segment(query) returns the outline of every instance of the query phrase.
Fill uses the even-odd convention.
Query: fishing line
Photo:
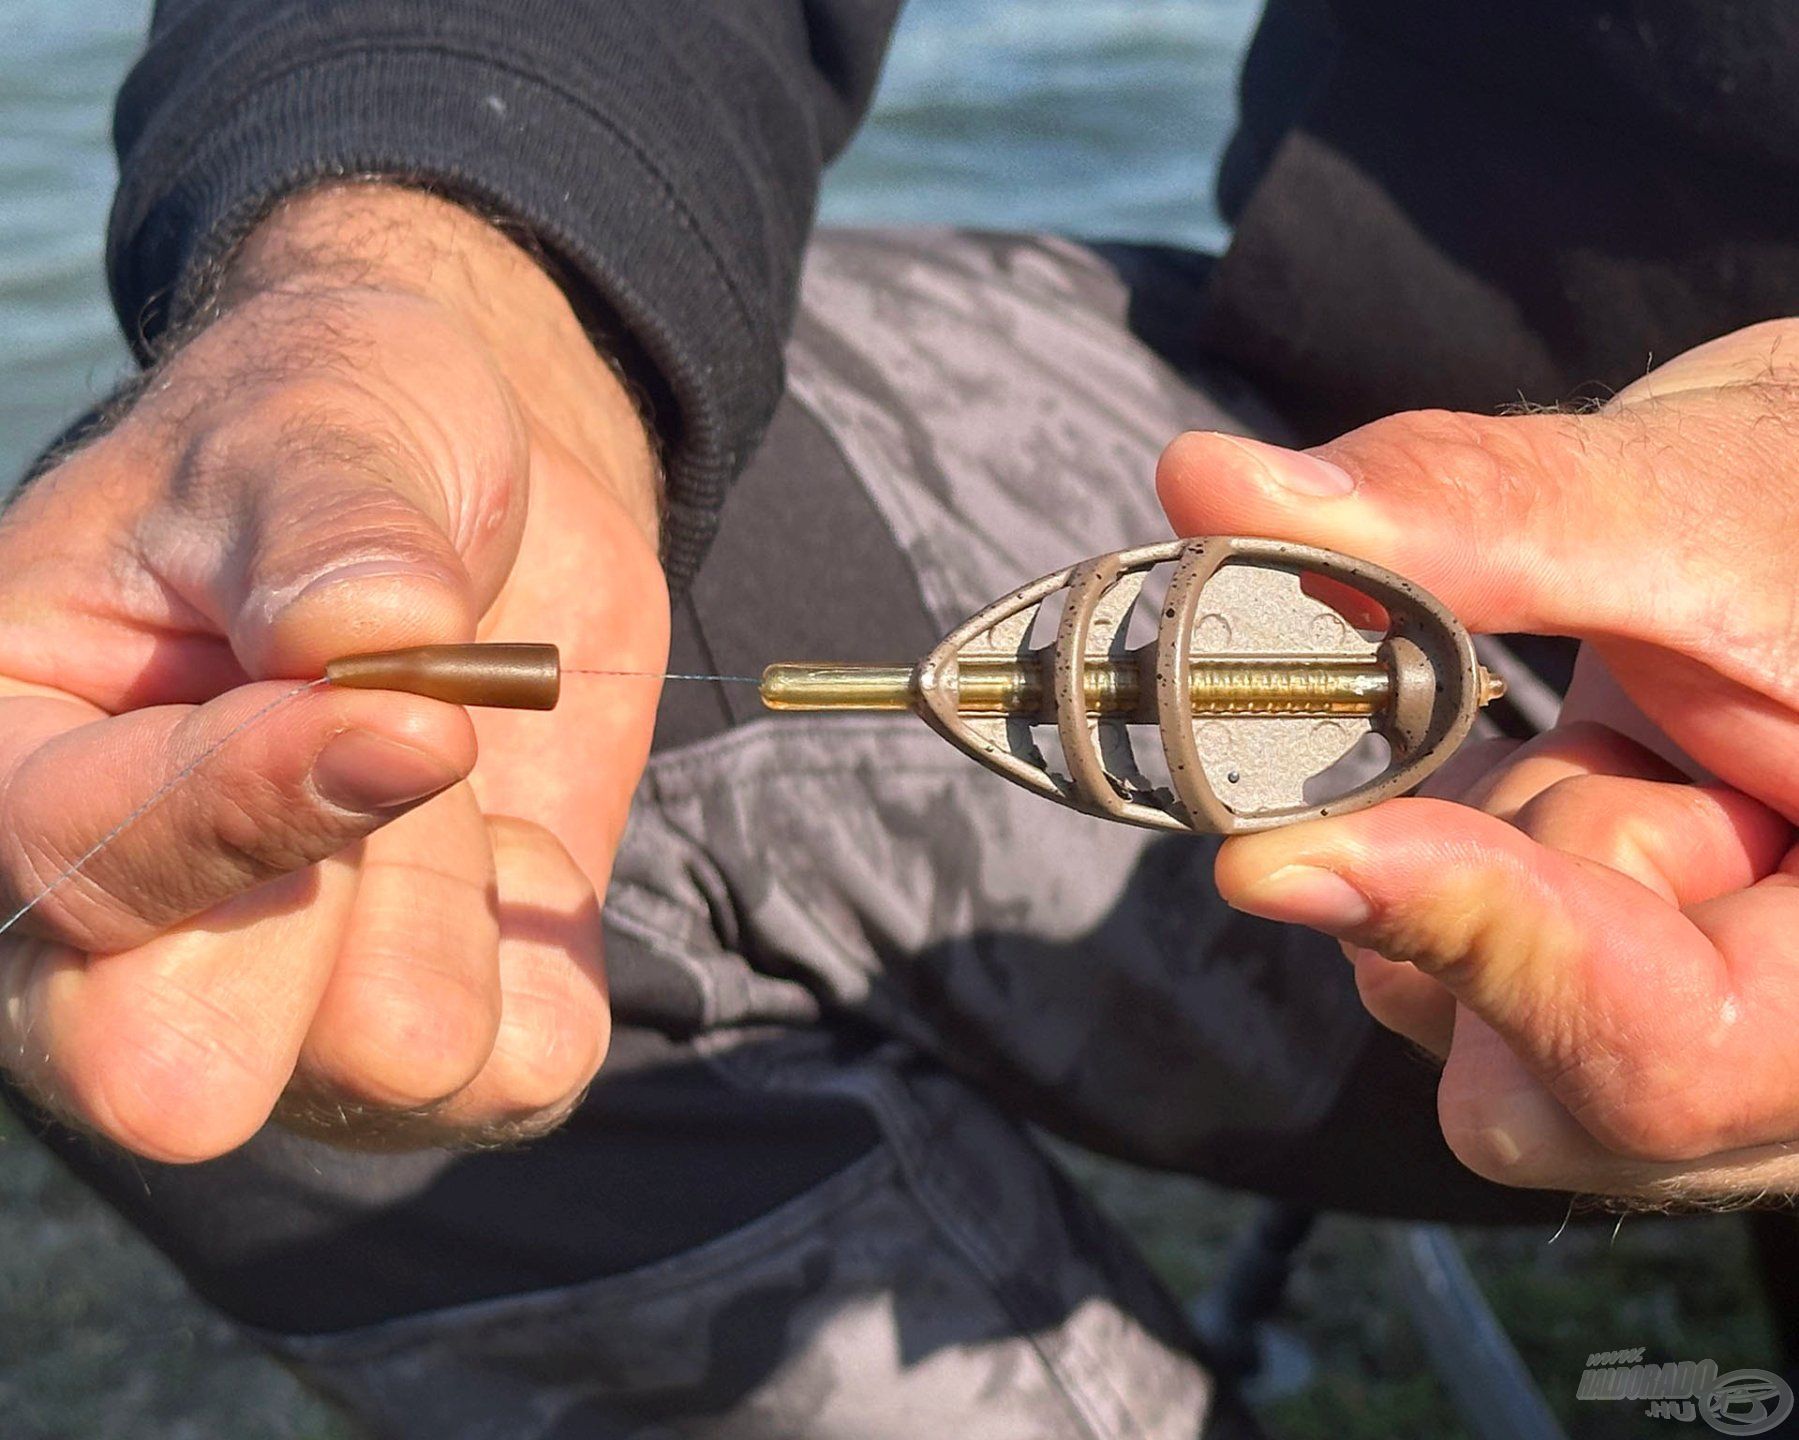
[[[89,863],[154,810],[224,748],[298,697],[328,682],[322,678],[295,687],[258,709],[214,741],[161,785],[144,801],[46,884],[23,905],[0,922],[0,937],[4,935],[46,899],[79,874]]]
[[[759,687],[762,682],[761,677],[738,675],[703,673],[690,673],[584,668],[563,666],[562,675],[655,679],[666,681],[747,684]]]
[[[239,722],[161,784],[149,796],[0,923],[0,937],[6,934],[32,911],[83,871],[89,864],[157,808],[223,750],[297,698],[332,682],[326,676],[289,689]],[[759,685],[759,678],[737,675],[665,672],[635,670],[562,667],[563,676],[655,679],[665,681],[722,683]]]

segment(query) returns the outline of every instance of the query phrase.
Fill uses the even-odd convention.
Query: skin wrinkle
[[[403,472],[386,452],[395,443],[375,426],[377,434],[370,433],[359,402],[370,403],[365,394],[335,378],[310,382],[306,390],[249,396],[236,401],[186,448],[172,478],[171,497],[208,532],[236,511],[227,503],[243,491],[243,476],[266,472],[270,466],[297,466],[311,473],[333,464],[351,473],[390,483]],[[437,513],[422,509],[442,530],[448,519],[438,486],[407,486],[408,501],[435,500]],[[195,503],[203,497],[218,497],[218,504]]]
[[[403,493],[406,500],[452,542],[460,537],[452,519],[440,473],[460,474],[459,465],[437,465],[419,450],[390,398],[365,380],[331,374],[297,393],[290,384],[275,401],[278,412],[272,427],[256,414],[237,422],[252,446],[268,446],[277,464],[292,464],[319,471],[341,470],[351,477],[366,477]],[[253,468],[267,472],[267,461]]]
[[[1584,1077],[1550,1086],[1558,1098],[1565,1090],[1579,1087],[1593,1092],[1590,1097],[1563,1103],[1570,1116],[1610,1154],[1647,1164],[1673,1164],[1702,1160],[1721,1151],[1723,1135],[1707,1102],[1691,1101],[1691,1078],[1675,1066],[1659,1066],[1653,1074],[1611,1055],[1610,1075],[1602,1074],[1596,1083]],[[1569,1076],[1589,1068],[1584,1064],[1569,1068]]]
[[[237,453],[246,436],[251,447],[291,447],[295,461],[311,469],[324,459],[354,472],[384,478],[398,474],[433,475],[440,466],[459,471],[447,447],[439,457],[428,456],[409,443],[414,438],[395,397],[384,394],[357,369],[358,351],[365,370],[373,345],[358,334],[371,324],[366,308],[356,323],[328,329],[315,354],[295,356],[286,331],[280,360],[267,366],[257,393],[245,399],[241,383],[218,401],[230,418],[189,447],[189,459],[182,472],[195,477],[267,468],[254,457],[240,461]],[[408,484],[408,493],[448,536],[465,540],[485,528],[478,519],[451,520],[441,484]],[[517,412],[497,374],[489,376],[497,401],[508,416],[512,447],[522,449]],[[295,399],[294,385],[310,373],[309,386],[318,393],[310,404]],[[296,413],[276,416],[271,426],[261,412],[268,404]],[[228,480],[204,487],[225,494],[232,488]],[[450,316],[434,310],[430,318],[437,323],[453,323]],[[318,316],[307,312],[306,328],[318,326]],[[384,308],[394,308],[393,295],[379,297]],[[215,446],[223,451],[216,461],[204,452]],[[414,419],[425,411],[407,402]],[[373,297],[360,297],[365,307],[377,303]],[[408,305],[425,306],[427,302],[408,300]],[[232,359],[241,366],[241,349]]]
[[[116,906],[113,896],[84,868],[50,890],[51,883],[75,861],[77,851],[64,857],[40,843],[45,838],[24,836],[9,828],[0,834],[0,845],[11,852],[8,862],[0,866],[0,884],[4,885],[5,912],[10,915],[33,897],[39,897],[21,924],[51,931],[52,939],[87,928],[88,923],[80,918],[84,904],[104,912]],[[20,877],[27,882],[21,887],[12,883]]]
[[[1503,621],[1506,628],[1577,625],[1681,744],[1761,799],[1723,800],[1724,791],[1611,792],[1600,782],[1554,784],[1507,816],[1533,843],[1572,853],[1592,881],[1599,920],[1582,942],[1584,970],[1557,966],[1554,946],[1526,959],[1543,998],[1518,991],[1519,934],[1530,944],[1569,932],[1569,916],[1541,903],[1557,874],[1546,868],[1517,892],[1502,883],[1488,915],[1472,914],[1455,877],[1442,875],[1445,835],[1385,877],[1399,904],[1416,907],[1381,950],[1455,965],[1498,952],[1491,996],[1465,989],[1474,977],[1439,969],[1494,1015],[1524,1049],[1506,1048],[1516,1084],[1529,1072],[1571,1100],[1506,1149],[1477,1127],[1528,1123],[1478,1106],[1480,1067],[1498,1058],[1466,1030],[1445,1074],[1444,1129],[1468,1161],[1496,1179],[1527,1184],[1626,1186],[1647,1192],[1638,1209],[1681,1204],[1720,1186],[1756,1197],[1799,1180],[1790,1143],[1724,1151],[1730,1138],[1757,1138],[1774,1128],[1790,1085],[1781,1063],[1758,1067],[1753,1089],[1727,1081],[1732,1048],[1754,1033],[1778,1034],[1784,1001],[1754,937],[1780,914],[1740,903],[1776,855],[1799,867],[1790,830],[1751,769],[1728,760],[1734,724],[1746,743],[1780,744],[1793,693],[1799,596],[1791,590],[1791,435],[1799,434],[1799,391],[1787,384],[1715,383],[1743,351],[1704,349],[1668,367],[1653,400],[1645,388],[1582,423],[1522,424],[1493,436],[1497,471],[1484,475],[1453,426],[1398,416],[1344,439],[1325,452],[1352,458],[1375,505],[1334,510],[1327,503],[1268,533],[1356,542],[1424,583],[1449,571],[1447,585],[1472,617]],[[1272,489],[1236,497],[1248,477],[1231,474],[1219,498],[1194,491],[1206,465],[1224,458],[1196,445],[1165,487],[1179,526],[1228,530],[1233,509],[1252,516],[1271,509]],[[1497,527],[1520,505],[1503,472],[1519,456],[1518,473],[1558,480],[1517,516],[1525,539],[1498,555],[1468,538]],[[1593,534],[1639,534],[1641,563],[1610,587],[1590,584]],[[1440,526],[1396,535],[1386,517],[1431,497],[1450,512]],[[1392,1015],[1423,1033],[1427,992],[1395,982]],[[1754,339],[1749,362],[1757,375],[1785,345],[1793,322]],[[1720,920],[1707,959],[1704,909],[1675,908],[1682,899],[1717,895]],[[1279,845],[1262,851],[1261,873],[1295,861]],[[1416,460],[1438,456],[1439,482],[1424,486]],[[1636,905],[1613,876],[1626,871],[1646,891]],[[1592,992],[1578,1008],[1558,1003],[1556,991]],[[1637,801],[1653,801],[1661,818],[1634,812]],[[1698,845],[1727,847],[1699,865]],[[1355,866],[1319,850],[1315,864]],[[1252,860],[1234,871],[1246,882],[1259,868]]]
[[[365,875],[390,871],[402,873],[428,876],[472,889],[479,888],[486,894],[490,909],[497,912],[498,902],[494,883],[490,880],[483,886],[478,886],[466,876],[440,866],[385,856],[363,859],[360,868]]]
[[[115,623],[152,626],[174,638],[210,639],[208,626],[216,627],[216,619],[187,597],[150,558],[154,543],[153,522],[146,517],[146,523],[125,527],[114,539],[119,551],[113,575],[125,603],[106,607],[105,618]],[[132,605],[134,582],[141,579],[153,588],[163,614],[161,622],[150,622],[145,615],[156,607],[146,604]]]
[[[307,1055],[304,1068],[329,1075],[332,1093],[374,1108],[413,1111],[441,1105],[466,1089],[486,1067],[500,1023],[499,1000],[454,967],[435,967],[426,975],[413,971],[407,955],[376,945],[359,951],[357,971],[334,980],[353,984],[360,1027],[338,1037],[332,1062],[321,1066],[316,1056]],[[396,974],[393,961],[400,960],[404,972]]]
[[[1585,1091],[1590,1098],[1570,1105],[1570,1111],[1589,1133],[1606,1137],[1608,1145],[1645,1160],[1672,1162],[1699,1159],[1718,1150],[1730,1128],[1716,1110],[1715,1089],[1705,1083],[1718,1061],[1685,1048],[1673,1057],[1651,1054],[1633,1060],[1630,1046],[1597,1053],[1590,1042],[1582,1042],[1563,1071],[1545,1077],[1549,1088],[1558,1094]],[[1653,1117],[1646,1125],[1620,1131],[1615,1110],[1621,1104],[1626,1107],[1626,1118],[1647,1112]],[[1610,1059],[1597,1076],[1586,1074],[1604,1059]],[[1732,1002],[1727,994],[1716,1001],[1719,1009]],[[1643,1069],[1643,1059],[1656,1063]],[[1695,1093],[1707,1098],[1695,1102]]]
[[[1627,1046],[1598,1042],[1610,1027],[1589,1027],[1583,1008],[1551,995],[1519,1005],[1536,991],[1491,978],[1490,968],[1478,978],[1489,996],[1482,1009],[1494,1007],[1497,994],[1511,989],[1514,998],[1496,1006],[1512,1026],[1539,1037],[1545,1055],[1563,1055],[1560,1071],[1553,1067],[1544,1081],[1552,1092],[1592,1098],[1575,1100],[1569,1111],[1591,1133],[1608,1135],[1645,1159],[1700,1158],[1711,1146],[1678,1158],[1661,1153],[1668,1142],[1658,1131],[1640,1137],[1620,1133],[1613,1115],[1621,1094],[1634,1103],[1646,1090],[1667,1097],[1665,1113],[1677,1113],[1691,1090],[1690,1062],[1685,1058],[1663,1059],[1658,1071],[1644,1071]],[[1561,974],[1573,967],[1563,955],[1540,950],[1530,937],[1542,939],[1558,928],[1551,924],[1533,925],[1524,940],[1510,933],[1511,916],[1559,906],[1559,893],[1520,861],[1508,866],[1513,879],[1535,893],[1530,901],[1499,910],[1489,894],[1490,869],[1475,868],[1462,875],[1456,867],[1485,855],[1478,851],[1447,860],[1430,916],[1421,920],[1423,939],[1417,943],[1376,923],[1380,954],[1417,965],[1450,984],[1456,984],[1462,961],[1440,959],[1445,955],[1468,957],[1507,954],[1510,974]],[[1702,1110],[1672,1124],[1694,1126],[1707,1120]]]
[[[266,1093],[266,1102],[253,1090],[255,1121],[228,1127],[241,1144],[265,1119],[284,1077],[270,1074],[252,1058],[256,1047],[252,1039],[243,1051],[228,1042],[226,1036],[213,1030],[204,1034],[155,1002],[133,1013],[134,1027],[124,1032],[130,1043],[115,1045],[106,1063],[78,1082],[66,1069],[60,1084],[65,1093],[80,1093],[83,1110],[105,1120],[104,1130],[140,1154],[169,1153],[169,1146],[152,1142],[160,1124],[167,1133],[185,1133],[185,1127],[168,1127],[168,1120],[185,1112],[184,1097],[198,1093],[204,1101],[198,1112],[188,1114],[189,1123],[203,1115],[216,1121],[215,1099],[220,1096],[244,1096],[243,1087],[235,1081],[246,1078]],[[221,1075],[220,1057],[237,1076]],[[153,1034],[172,1042],[167,1049],[152,1041]],[[243,1039],[242,1025],[234,1022],[229,1028]],[[167,999],[146,991],[146,999]]]
[[[455,602],[473,588],[465,569],[428,535],[407,534],[410,505],[402,499],[359,491],[335,496],[301,516],[288,509],[272,515],[264,504],[247,531],[246,548],[257,558],[252,567],[263,572],[255,582],[241,585],[245,595],[235,615],[220,615],[222,624],[236,631],[248,623],[271,632],[299,597],[336,580],[363,579],[381,573],[413,578],[422,571],[434,578]],[[272,553],[282,555],[281,569],[293,571],[292,578],[273,582],[267,571]],[[303,526],[306,532],[305,549],[295,548],[293,531]],[[357,536],[359,543],[346,543],[347,536]]]
[[[568,1097],[584,1092],[601,1059],[597,1042],[584,1046],[585,1052],[568,1056],[566,1044],[558,1054],[555,1046],[566,1037],[567,1027],[554,1025],[547,1027],[529,1026],[531,1033],[521,1037],[510,1023],[504,1022],[488,1065],[470,1088],[502,1070],[505,1083],[501,1090],[507,1115],[503,1121],[489,1121],[476,1128],[482,1132],[515,1125],[523,1118],[553,1113],[564,1117],[569,1110]],[[548,1046],[538,1047],[545,1035],[550,1037]],[[508,991],[509,1005],[516,997]]]
[[[183,983],[168,973],[157,975],[155,984],[136,984],[131,991],[137,1002],[121,1006],[136,1026],[147,1019],[179,1036],[186,1050],[222,1055],[246,1075],[277,1087],[285,1077],[271,1072],[259,1059],[260,1039],[245,1023],[245,1019],[214,998],[206,989]],[[184,1009],[204,1017],[210,1023],[195,1025]]]
[[[1560,907],[1558,893],[1544,885],[1539,874],[1515,855],[1505,851],[1498,855],[1474,841],[1460,840],[1450,845],[1432,847],[1432,866],[1442,878],[1434,888],[1438,897],[1420,935],[1408,937],[1405,931],[1390,931],[1391,918],[1377,916],[1375,925],[1380,953],[1413,964],[1426,973],[1454,975],[1460,968],[1458,960],[1440,964],[1434,958],[1448,951],[1464,960],[1490,944],[1489,936],[1495,924],[1503,924],[1490,900],[1493,861],[1497,859],[1505,867],[1506,879],[1530,892],[1530,901]],[[1348,869],[1379,868],[1379,857],[1358,847]],[[1443,911],[1460,916],[1460,925],[1446,933],[1439,928]],[[1514,971],[1544,963],[1528,956],[1513,967]]]
[[[71,568],[85,580],[79,601],[102,591],[115,616],[116,634],[95,636],[113,673],[88,676],[108,695],[170,693],[169,670],[194,683],[193,656],[162,649],[169,615],[185,617],[188,595],[170,594],[171,582],[197,595],[206,589],[230,588],[233,557],[208,532],[233,531],[241,584],[255,583],[247,567],[257,564],[255,546],[277,547],[270,563],[297,567],[346,560],[341,550],[322,556],[304,507],[318,527],[387,523],[402,515],[382,508],[417,488],[417,503],[401,525],[423,549],[417,556],[384,547],[382,559],[415,583],[408,594],[364,573],[362,588],[315,607],[309,597],[289,625],[285,614],[264,617],[282,626],[274,643],[304,646],[320,640],[315,632],[359,626],[402,634],[408,627],[442,626],[448,613],[433,574],[449,571],[442,557],[452,555],[451,542],[484,547],[492,562],[476,573],[497,587],[509,558],[509,530],[526,522],[497,502],[523,497],[514,488],[528,478],[546,508],[538,512],[558,516],[553,537],[542,526],[532,542],[587,545],[624,578],[569,600],[585,624],[616,611],[617,664],[649,671],[660,667],[655,616],[640,617],[621,604],[620,585],[655,593],[653,544],[636,535],[648,514],[653,527],[654,500],[645,505],[632,488],[653,474],[647,442],[623,392],[614,395],[610,369],[593,352],[552,281],[504,243],[469,239],[486,228],[450,206],[389,193],[395,208],[374,212],[383,225],[397,217],[407,223],[389,230],[407,253],[396,268],[369,264],[370,288],[349,297],[312,283],[280,284],[280,293],[236,291],[231,305],[215,303],[180,343],[169,343],[129,417],[108,416],[113,429],[74,457],[52,481],[58,503],[72,501],[91,520],[95,553],[72,549]],[[516,999],[507,1044],[530,1045],[519,1036],[543,1035],[549,1054],[528,1056],[544,1063],[529,1085],[496,1069],[467,1107],[434,1103],[429,1132],[410,1143],[437,1142],[480,1121],[484,1141],[538,1133],[553,1124],[580,1093],[587,1048],[596,1051],[604,1026],[589,1031],[560,1024],[569,1008],[597,1009],[558,1003],[558,965],[592,968],[584,937],[516,973],[539,998]],[[271,785],[242,777],[237,766],[217,779],[188,789],[165,821],[216,826],[206,837],[214,859],[198,868],[225,876],[234,869],[261,872],[290,860],[303,863],[312,819],[321,835],[348,813],[283,814],[295,799],[306,752],[262,745],[244,755],[246,767],[274,767],[281,778]],[[440,993],[414,996],[415,1043],[468,1062],[461,1078],[478,1076],[493,1059],[493,1046],[470,1043],[474,1005],[443,1003],[456,984],[430,976],[398,978]],[[569,829],[589,869],[604,867],[604,832],[624,803],[609,784],[577,783],[604,818],[602,825],[576,817],[560,799],[542,804],[542,821]],[[258,979],[253,965],[229,973],[245,997],[273,996],[269,1021],[305,1033],[319,1016],[307,1003],[292,999],[298,979],[283,974]],[[113,870],[100,870],[150,894],[182,890],[194,868],[128,848],[112,853]],[[153,975],[159,952],[228,965],[239,951],[231,929],[211,933],[203,922],[193,928],[193,943],[106,957],[113,974],[140,963]],[[433,267],[446,286],[466,288],[487,282],[485,321],[464,311],[468,296],[428,293],[428,283],[404,272],[419,250],[419,237],[448,238],[447,261]],[[137,765],[135,749],[177,751],[207,722],[120,721],[119,745],[133,747],[134,769],[157,769],[154,759]],[[70,1098],[62,1079],[80,1078],[79,1068],[59,1078],[56,1063],[105,1067],[108,1058],[81,1044],[79,1014],[56,1036],[43,1072],[50,1088]],[[314,910],[307,901],[296,932],[323,946],[320,965],[389,964],[380,953],[340,953],[329,906]],[[394,927],[386,953],[393,963],[422,961],[403,902],[408,883],[425,883],[422,872],[388,875],[399,892],[392,913],[369,924]],[[466,716],[459,728],[444,716],[396,709],[407,716],[408,732],[430,742],[427,748],[460,754],[473,744]],[[224,1030],[218,1007],[232,1007],[228,994],[209,993],[204,1003],[186,1004],[177,993],[163,993],[197,1045]],[[24,585],[37,585],[37,598],[61,622],[65,650],[92,631],[72,601],[64,605],[47,572],[13,576]],[[647,745],[647,719],[606,715],[596,728],[618,753],[622,784],[629,785],[630,757]],[[473,973],[455,977],[481,992],[482,1027],[494,1038],[507,1018],[496,975],[486,974],[478,986]],[[509,597],[511,624],[540,625],[552,597],[521,581]],[[543,413],[570,428],[526,433],[528,417],[508,376],[548,381],[534,393]],[[48,512],[27,502],[10,513],[0,539],[24,552],[31,545],[30,531],[12,527]],[[309,748],[328,739],[329,709],[308,710],[291,729]],[[253,489],[256,504],[273,495],[293,497],[291,512],[276,504],[265,510],[261,535],[233,493]],[[479,909],[492,927],[495,896],[488,886],[461,892],[454,909]],[[93,1010],[93,1037],[103,1040],[118,995],[117,985],[97,986],[89,993],[106,1000],[106,1011]],[[567,972],[560,995],[571,1001],[591,1000],[598,977]],[[508,753],[523,749],[502,727],[488,759],[503,782]],[[26,728],[9,731],[10,754],[32,743],[30,715],[22,699],[13,713]],[[116,1128],[76,1096],[66,1106],[103,1134]],[[425,543],[431,527],[424,512],[436,507],[445,533],[441,556]],[[517,1097],[554,1101],[542,1117],[513,1114]],[[89,729],[82,742],[100,757],[125,753]],[[356,1105],[319,1100],[340,1121],[358,1122]],[[240,624],[238,639],[255,616],[220,616],[214,630]],[[183,1055],[173,1035],[150,1036],[144,1043]],[[183,453],[197,431],[217,430],[214,443]],[[364,1110],[363,1119],[376,1130],[409,1128],[408,1120],[390,1124]],[[135,1125],[134,1096],[119,1091],[119,1109]],[[224,1129],[207,1139],[196,1127],[193,1144],[225,1146]],[[92,882],[83,871],[67,899],[86,895]],[[98,548],[114,529],[126,532],[113,552]],[[481,329],[503,317],[505,334],[497,341]],[[391,1050],[394,1038],[377,1026],[369,1038]],[[60,749],[64,770],[88,749]],[[241,1037],[218,1035],[224,1049],[239,1049]],[[127,1144],[159,1137],[110,1134]],[[344,714],[377,713],[339,701]],[[232,1106],[222,1106],[220,1120],[236,1124]],[[445,1068],[435,1064],[414,1071],[414,1079]],[[355,1023],[354,1002],[337,1019]],[[231,1062],[220,1054],[211,1061],[221,1072]],[[220,655],[229,655],[224,636],[214,637]],[[141,511],[160,511],[163,518],[147,522]],[[84,957],[64,956],[70,966],[87,964]],[[18,965],[8,967],[8,979],[22,979]],[[508,764],[526,764],[526,755],[513,753]],[[361,615],[337,612],[360,602]],[[378,292],[382,314],[369,319]],[[141,677],[124,673],[148,661]],[[384,1073],[404,1082],[405,1068]],[[353,1042],[353,1024],[337,1032]],[[439,475],[459,488],[445,493]],[[202,1063],[190,1046],[191,1069]]]
[[[1645,1160],[1693,1159],[1717,1147],[1711,1144],[1683,1157],[1660,1153],[1663,1143],[1655,1129],[1641,1131],[1629,1118],[1644,1111],[1655,1111],[1654,1127],[1680,1125],[1674,1118],[1681,1111],[1703,1120],[1704,1109],[1691,1109],[1695,1060],[1687,1049],[1669,1056],[1658,1043],[1643,1044],[1643,1038],[1619,1029],[1618,1021],[1605,1016],[1592,1024],[1580,1004],[1559,1007],[1576,1027],[1549,1051],[1561,1057],[1544,1078],[1546,1086],[1557,1098],[1567,1096],[1566,1109],[1591,1135],[1606,1136],[1611,1147]],[[1524,1028],[1539,1031],[1546,1028],[1542,1021],[1527,1021]],[[1609,964],[1607,957],[1594,956],[1585,963]],[[1627,1128],[1620,1129],[1619,1111],[1623,1111]],[[1660,1098],[1651,1103],[1644,1098],[1652,1095]]]
[[[440,421],[440,409],[399,388],[393,398],[376,397],[385,407],[396,431],[408,441],[416,440],[421,427],[436,440],[436,456],[425,454],[422,446],[409,454],[416,473],[427,475],[462,474],[470,468],[463,460],[474,459],[475,474],[466,475],[467,483],[454,488],[458,495],[488,502],[495,487],[482,481],[479,471],[485,468],[478,457],[459,457],[456,444]],[[444,513],[440,520],[458,554],[478,554],[487,541],[505,529],[510,518],[507,511],[486,503],[472,508],[465,504],[454,517]],[[504,412],[507,456],[493,458],[510,473],[528,473],[530,459],[524,418],[511,386],[497,374],[492,375],[493,397]]]
[[[265,796],[241,796],[217,787],[203,811],[221,860],[255,887],[311,864],[312,847],[304,843],[304,826],[294,824],[294,816],[306,817],[311,807],[298,806],[272,786],[266,786],[274,803],[259,803]],[[185,918],[187,898],[177,893],[166,898],[165,905],[169,919]]]
[[[200,421],[210,411],[228,412],[277,392],[291,381],[342,359],[349,341],[325,315],[270,303],[246,308],[246,314],[216,315],[187,335],[184,348],[171,351],[137,405],[118,417],[117,429],[146,427],[151,434],[172,437],[207,433]],[[292,341],[274,350],[258,346],[254,339],[266,331]]]
[[[33,916],[55,929],[59,913],[63,929],[99,930],[96,938],[109,936],[121,920],[129,926],[160,925],[192,914],[192,898],[175,889],[163,894],[159,914],[152,871],[148,880],[133,877],[123,891],[137,893],[138,901],[128,905],[86,865],[70,874],[69,869],[82,855],[90,862],[106,854],[126,829],[171,801],[206,820],[216,814],[212,806],[197,805],[189,786],[198,767],[312,687],[281,694],[211,742],[199,746],[192,759],[177,764],[172,757],[196,749],[182,744],[196,726],[189,715],[162,739],[159,748],[171,757],[166,768],[172,776],[160,784],[119,825],[98,852],[87,856],[88,845],[62,857],[47,851],[54,868],[47,871],[25,838],[9,833],[0,836],[0,845],[12,845],[32,884],[10,902],[13,910],[33,896]],[[231,826],[202,824],[188,828],[213,834],[228,861],[259,882],[296,869],[292,859],[311,855],[309,848],[284,851],[238,845],[232,838]],[[26,755],[0,785],[0,807],[5,805],[18,774],[42,763],[55,762],[58,737]],[[253,836],[270,827],[250,808],[248,800],[215,788],[212,802],[237,813]],[[86,894],[100,918],[80,920],[80,905],[71,907],[67,890],[72,886]],[[295,807],[271,784],[265,788],[278,797],[272,812],[284,823]],[[286,834],[301,835],[290,823],[276,826]],[[3,866],[0,875],[9,874],[17,866]],[[284,858],[269,861],[271,853]]]
[[[567,430],[571,448],[599,471],[612,493],[630,505],[633,478],[617,469],[616,445],[606,427],[628,418],[645,449],[633,458],[647,466],[651,504],[646,515],[633,515],[654,544],[666,498],[646,404],[632,390],[618,364],[586,334],[550,275],[535,236],[510,221],[377,178],[323,182],[287,198],[241,246],[230,277],[233,292],[245,288],[252,294],[279,284],[359,285],[392,294],[394,290],[442,306],[446,292],[455,298],[441,317],[481,343],[473,347],[495,370],[508,405],[521,423],[532,416],[552,434]],[[623,414],[610,413],[614,407],[560,406],[553,420],[538,414],[543,402],[554,398],[547,389],[533,405],[503,378],[506,343],[521,330],[521,319],[562,336],[564,328],[574,331],[561,359],[575,376],[597,369],[624,399]],[[455,235],[433,242],[434,229],[398,224],[393,211],[402,200],[408,208],[423,201],[452,226]],[[476,268],[476,260],[489,264],[498,256],[512,286],[506,312],[495,311],[491,275]],[[331,224],[320,230],[315,217],[328,207]],[[544,357],[533,352],[527,362],[540,363]],[[444,269],[455,272],[446,286]]]

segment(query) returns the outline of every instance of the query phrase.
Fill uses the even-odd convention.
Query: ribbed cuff
[[[586,99],[487,57],[405,40],[347,48],[259,70],[255,83],[224,102],[209,94],[203,119],[155,114],[129,158],[113,215],[108,265],[121,322],[139,355],[195,301],[198,283],[280,197],[329,177],[386,176],[421,185],[516,219],[554,258],[587,285],[642,350],[674,412],[657,414],[668,479],[663,548],[671,586],[684,586],[706,551],[726,489],[764,425],[779,392],[779,305],[745,298],[750,287],[728,271],[706,233],[640,144]]]

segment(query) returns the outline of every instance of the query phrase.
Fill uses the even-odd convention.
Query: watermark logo
[[[1768,1433],[1794,1413],[1795,1399],[1792,1387],[1780,1377],[1762,1369],[1741,1369],[1720,1374],[1715,1360],[1644,1363],[1644,1348],[1589,1354],[1577,1391],[1578,1400],[1647,1401],[1647,1417],[1689,1422],[1700,1419],[1713,1430],[1729,1436],[1751,1436]]]

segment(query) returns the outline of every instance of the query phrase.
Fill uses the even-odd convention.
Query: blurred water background
[[[1210,195],[1212,173],[1232,120],[1235,72],[1258,0],[911,0],[890,61],[874,117],[830,178],[822,213],[836,223],[950,222],[1216,245],[1223,235]],[[100,247],[115,174],[108,135],[113,92],[142,40],[149,0],[0,0],[0,485],[8,484],[67,419],[105,394],[127,365],[103,288]]]

